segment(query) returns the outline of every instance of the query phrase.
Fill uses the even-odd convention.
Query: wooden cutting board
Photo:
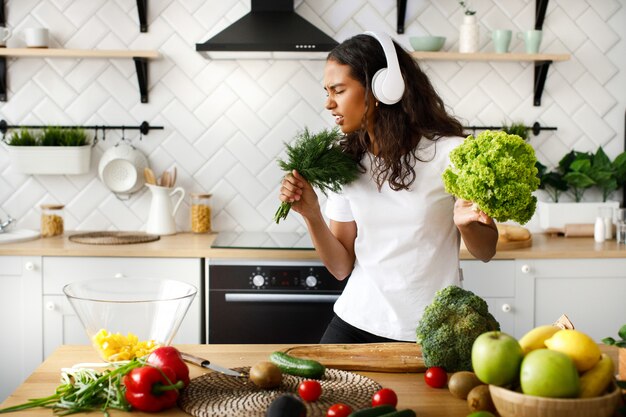
[[[416,343],[406,342],[391,343],[349,344],[325,344],[306,346],[297,346],[282,350],[290,355],[301,358],[316,360],[329,368],[358,371],[395,372],[424,372],[426,369],[422,355],[421,346]]]

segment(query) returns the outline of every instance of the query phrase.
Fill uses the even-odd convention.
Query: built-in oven
[[[345,286],[345,282],[336,280],[320,262],[315,260],[278,260],[230,259],[208,259],[207,264],[207,333],[208,343],[318,343],[333,315],[333,305]],[[279,243],[262,245],[258,239],[255,244],[245,243],[235,244],[225,236],[212,247],[225,248],[285,249],[285,245],[293,238],[299,243],[298,236],[289,237],[285,234],[279,234]],[[312,249],[311,243],[299,244],[287,246],[292,249]],[[254,236],[261,239],[259,234]]]

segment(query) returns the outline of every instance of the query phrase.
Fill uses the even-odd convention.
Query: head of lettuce
[[[451,166],[447,168],[443,174],[443,179],[446,191],[454,196],[474,202],[482,211],[499,222],[510,220],[523,224],[527,223],[535,212],[537,199],[532,194],[539,186],[534,149],[520,137],[503,132],[486,130],[475,137],[469,135],[463,143],[450,153]]]

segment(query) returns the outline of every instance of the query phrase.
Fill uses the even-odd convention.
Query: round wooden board
[[[193,379],[188,387],[183,391],[179,400],[179,405],[183,411],[198,417],[264,417],[271,402],[276,398],[284,394],[297,395],[297,387],[305,378],[284,374],[281,385],[277,388],[269,390],[259,388],[247,379],[228,376],[216,372],[212,372]],[[326,369],[324,377],[319,381],[322,387],[322,395],[317,402],[304,402],[307,412],[307,417],[325,417],[328,409],[332,405],[339,402],[347,404],[355,410],[371,406],[371,398],[382,386],[370,378],[350,372],[334,369]],[[248,373],[249,367],[235,368],[235,370]]]
[[[532,237],[526,240],[516,241],[501,241],[499,240],[496,247],[496,251],[512,250],[530,247],[532,246]]]
[[[68,239],[73,242],[82,244],[105,245],[112,245],[131,244],[152,242],[160,239],[160,235],[149,234],[138,232],[110,231],[103,231],[101,232],[89,232],[71,235]]]

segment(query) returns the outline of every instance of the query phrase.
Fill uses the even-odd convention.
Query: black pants
[[[347,323],[336,315],[334,315],[321,339],[320,343],[325,344],[345,344],[368,343],[398,342],[399,341],[378,336],[357,328]]]

